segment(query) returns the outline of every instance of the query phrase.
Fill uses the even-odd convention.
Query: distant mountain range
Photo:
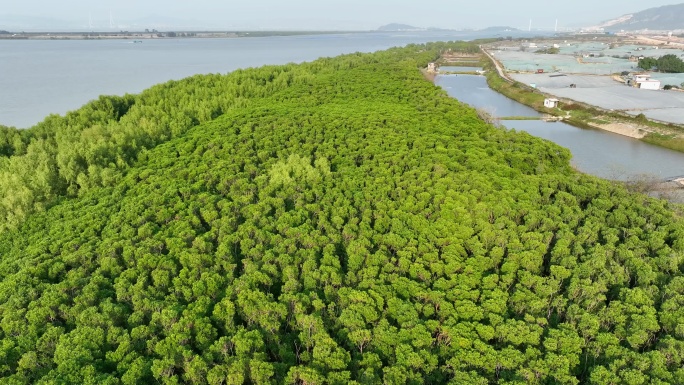
[[[427,29],[425,28],[415,27],[410,25],[397,23],[389,23],[391,24],[384,25],[378,28],[378,31],[388,32],[407,31],[424,31]]]
[[[680,4],[670,5],[647,9],[637,13],[623,15],[617,18],[605,21],[591,28],[595,29],[602,28],[607,31],[616,31],[625,30],[629,31],[642,30],[684,30],[684,3]]]
[[[520,29],[508,26],[491,26],[493,27],[488,27],[480,30],[480,31],[495,32],[507,32],[520,31]]]

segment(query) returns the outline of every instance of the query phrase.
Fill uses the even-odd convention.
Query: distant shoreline
[[[123,40],[148,40],[176,38],[223,38],[256,37],[294,36],[313,35],[356,34],[411,33],[440,32],[492,34],[496,32],[505,33],[514,33],[523,31],[494,30],[490,29],[478,30],[465,29],[461,30],[439,29],[393,30],[302,30],[298,31],[288,30],[241,31],[237,30],[192,30],[160,31],[153,29],[141,31],[46,31],[21,32],[2,30],[0,27],[0,40],[112,40],[116,39]],[[542,34],[549,31],[536,31]]]
[[[23,32],[17,33],[13,32],[0,34],[0,40],[116,40],[149,40],[187,38],[229,38],[252,37],[292,36],[311,35],[342,34],[370,33],[383,31],[178,31],[170,31],[162,32],[154,30],[142,32],[130,32],[126,31],[114,32]]]

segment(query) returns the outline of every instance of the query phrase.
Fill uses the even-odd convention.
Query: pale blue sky
[[[557,18],[559,27],[572,26],[585,26],[600,21],[658,6],[674,4],[670,1],[604,0],[543,1],[533,0],[479,0],[473,1],[451,0],[317,0],[260,0],[230,1],[210,0],[27,0],[0,0],[0,28],[6,27],[10,20],[15,28],[24,22],[27,28],[43,22],[66,26],[102,29],[110,27],[134,29],[147,24],[183,26],[190,27],[258,29],[280,28],[291,29],[374,29],[381,25],[395,22],[409,24],[420,27],[435,27],[452,29],[479,28],[504,25],[527,29],[530,18],[534,28],[553,29]],[[33,18],[46,18],[42,22]],[[16,18],[17,15],[31,18]]]

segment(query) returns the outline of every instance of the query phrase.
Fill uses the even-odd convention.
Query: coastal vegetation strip
[[[6,128],[1,186],[13,183],[2,197],[4,216],[16,220],[0,234],[0,377],[3,383],[194,384],[250,383],[339,384],[527,384],[684,383],[684,347],[684,223],[675,205],[630,192],[618,185],[573,171],[568,151],[553,143],[485,123],[476,112],[425,80],[419,70],[447,50],[460,51],[467,43],[415,45],[371,54],[353,54],[296,65],[262,67],[221,75],[203,75],[159,85],[136,96],[103,97],[64,117],[53,116],[25,133]]]

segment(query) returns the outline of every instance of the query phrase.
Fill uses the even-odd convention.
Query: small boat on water
[[[141,43],[144,41],[140,40],[134,40],[133,43]]]

